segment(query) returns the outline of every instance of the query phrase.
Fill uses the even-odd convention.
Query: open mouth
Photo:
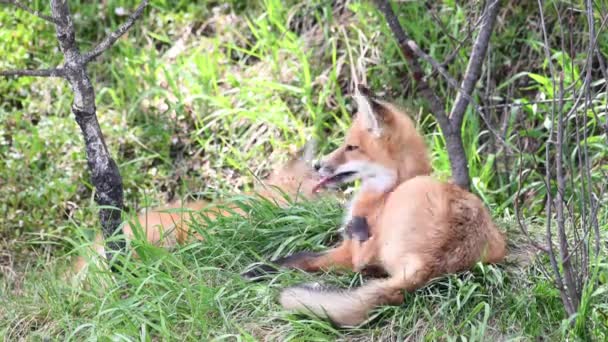
[[[318,192],[323,188],[327,187],[329,185],[334,184],[338,184],[342,182],[357,173],[355,172],[357,171],[347,171],[330,176],[322,178],[315,186],[313,189],[313,193],[317,193]]]

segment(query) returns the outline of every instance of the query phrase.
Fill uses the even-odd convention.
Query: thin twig
[[[96,58],[100,55],[106,50],[110,48],[118,39],[130,29],[138,18],[142,15],[145,8],[148,4],[149,0],[143,0],[136,9],[123,24],[122,24],[113,32],[108,35],[90,51],[83,54],[83,58],[85,63],[87,63]]]
[[[480,107],[482,110],[491,109],[510,108],[515,107],[521,107],[529,105],[542,104],[552,104],[554,100],[550,99],[551,100],[542,100],[530,101],[514,103],[507,103],[494,105],[482,106]],[[565,98],[564,101],[566,102],[573,101],[576,99],[572,98]]]
[[[439,98],[431,89],[424,78],[424,73],[422,67],[419,62],[416,54],[408,43],[411,40],[401,26],[397,17],[391,7],[389,1],[375,1],[378,7],[385,17],[388,25],[396,40],[398,45],[407,61],[412,73],[412,77],[418,84],[419,92],[425,100],[429,102],[429,106],[432,113],[442,128],[449,128],[449,124],[443,102]]]
[[[51,23],[56,24],[57,24],[57,22],[53,17],[46,15],[45,15],[38,11],[34,10],[31,8],[23,4],[19,1],[15,0],[0,0],[0,3],[9,4],[28,12],[39,18]]]
[[[521,231],[526,237],[529,242],[536,248],[543,252],[548,253],[548,249],[540,244],[532,238],[527,227],[523,221],[522,215],[519,202],[519,198],[521,197],[521,193],[523,181],[522,159],[524,159],[520,153],[519,169],[518,174],[518,187],[516,193],[514,202],[516,218]]]
[[[608,69],[605,61],[599,49],[596,49],[596,54],[602,74],[604,77],[605,83],[605,87],[608,88]],[[604,123],[599,117],[595,110],[591,107],[595,118],[599,126],[603,128],[605,135],[606,140],[608,141],[608,117]],[[605,112],[608,112],[608,101],[606,101],[605,108]]]
[[[65,70],[62,68],[54,68],[52,69],[24,69],[6,70],[0,71],[0,76],[10,77],[13,76],[19,77],[22,76],[47,77],[65,77]]]
[[[555,144],[552,140],[554,136],[554,127],[556,108],[556,104],[554,100],[551,112],[551,125],[549,129],[549,135],[546,142],[545,152],[546,172],[546,186],[547,192],[546,215],[546,236],[549,254],[549,258],[554,274],[554,278],[556,285],[559,290],[562,301],[568,314],[571,315],[575,310],[572,302],[566,291],[569,284],[564,285],[564,281],[559,267],[557,261],[553,247],[552,221],[552,206],[553,202],[551,184],[551,163],[550,146]],[[555,68],[552,61],[544,16],[542,0],[538,0],[538,5],[539,9],[541,26],[544,42],[543,46],[552,77],[553,87],[553,99],[555,99],[557,89],[555,81],[556,77]],[[561,167],[561,164],[556,166],[557,168]],[[567,283],[569,279],[564,279]],[[556,154],[560,154],[559,150]],[[562,246],[560,244],[560,252]]]
[[[585,86],[586,100],[584,105],[586,114],[588,106],[591,101],[592,60],[596,49],[595,42],[596,38],[595,31],[592,0],[585,1],[586,13],[588,21],[589,31],[589,42],[587,67],[586,72]],[[587,149],[588,143],[587,131],[583,130],[585,146],[584,153],[585,169],[588,180],[587,185],[587,192],[590,205],[593,206],[593,202],[592,191],[590,183],[592,181],[591,174],[591,168]],[[591,217],[591,222],[595,236],[595,246],[594,251],[596,257],[599,257],[600,249],[600,243],[601,239],[598,221],[596,215]],[[583,115],[583,126],[586,127],[587,123],[587,115]]]
[[[497,140],[501,142],[508,151],[512,153],[512,148],[492,126],[483,111],[483,108],[472,98],[471,94],[466,92],[448,72],[442,64],[441,64],[432,57],[419,48],[416,42],[408,38],[407,40],[407,44],[417,57],[429,63],[434,69],[437,72],[444,77],[448,85],[458,91],[461,96],[470,103],[482,119],[490,132],[494,135]],[[460,126],[462,122],[462,117],[458,118],[461,122],[458,126]],[[483,58],[479,63],[483,64]],[[465,72],[465,78],[468,76]],[[457,125],[454,122],[453,125]],[[463,111],[462,115],[464,115]]]
[[[568,255],[568,259],[575,255],[574,259],[580,259],[581,265],[588,265],[588,250],[586,241],[589,235],[588,224],[587,220],[588,216],[587,204],[584,195],[580,195],[580,216],[577,218],[574,213],[574,207],[571,211],[570,215],[571,219],[573,236],[575,245],[572,248],[572,253]],[[580,181],[575,184],[575,177],[569,177],[571,189],[575,189],[578,185],[580,189],[580,193],[584,194],[586,180],[583,168],[582,151],[583,145],[581,144],[580,133],[581,128],[578,113],[574,113],[574,117],[576,146],[575,153],[578,160],[578,169],[580,177]],[[568,36],[570,56],[575,56],[574,37],[574,21],[573,8],[570,7],[568,22]],[[571,78],[576,80],[575,73],[575,60],[571,59]],[[572,163],[568,163],[570,173],[574,175],[576,171]],[[586,279],[586,267],[577,267]],[[562,51],[567,51],[564,44],[565,39],[562,38]],[[578,225],[583,232],[582,235],[578,233]],[[583,248],[579,254],[579,246]],[[586,149],[586,145],[583,147]]]
[[[581,196],[579,199],[580,203],[579,216],[575,214],[574,204],[572,202],[568,207],[574,246],[572,247],[571,252],[565,260],[573,259],[572,263],[574,263],[579,275],[582,273],[582,279],[587,277],[587,267],[582,265],[588,265],[588,250],[586,241],[589,235],[588,224],[587,220],[588,216],[587,204],[585,198],[585,183],[586,183],[581,150],[587,148],[581,144],[580,134],[581,126],[578,113],[573,114],[575,124],[574,135],[576,142],[575,154],[578,161],[578,171],[580,178],[578,184],[575,184],[574,174],[577,172],[571,162],[566,164],[568,168],[568,172],[574,176],[569,177],[570,186],[573,190],[579,187]],[[561,44],[562,51],[569,51],[570,56],[575,56],[574,35],[574,9],[571,4],[568,8],[569,12],[568,21],[568,34],[569,50],[566,49],[565,44],[566,39],[563,36],[563,30],[560,24]],[[570,62],[571,69],[570,76],[572,80],[576,80],[575,69],[576,71],[575,59],[571,59]],[[562,62],[565,66],[567,62],[566,56],[562,55]],[[558,10],[558,22],[562,22],[561,16]],[[581,277],[578,277],[577,284],[580,283]],[[579,226],[583,233],[579,235]],[[573,88],[572,92],[576,92],[575,88]],[[563,151],[568,155],[569,151]],[[582,251],[578,249],[582,246]],[[576,85],[577,81],[572,84]]]
[[[563,144],[564,140],[564,134],[566,123],[564,119],[563,106],[563,87],[564,77],[563,72],[560,72],[558,100],[557,123],[557,127],[555,163],[557,187],[556,198],[557,230],[559,242],[559,250],[566,288],[572,306],[575,311],[578,307],[580,298],[580,293],[578,293],[578,283],[575,279],[575,273],[571,262],[568,257],[571,251],[568,239],[566,235],[566,219],[564,214],[565,196],[566,187],[564,171],[564,163],[563,158],[565,153]],[[573,312],[568,313],[573,315]]]
[[[471,29],[467,30],[467,35],[462,41],[451,35],[445,24],[441,20],[435,12],[432,7],[432,3],[426,3],[428,12],[437,25],[441,31],[441,33],[447,37],[454,42],[461,46],[471,37],[472,33],[475,29]],[[480,23],[478,21],[474,26]]]
[[[446,140],[446,145],[454,182],[462,188],[469,189],[470,183],[467,160],[462,141],[460,127],[454,130],[446,113],[445,104],[430,87],[424,77],[424,73],[417,54],[412,49],[413,44],[407,44],[411,40],[403,29],[388,0],[375,0],[376,4],[380,12],[382,12],[391,31],[408,64],[412,77],[417,82],[417,92],[428,104],[430,110],[440,127],[443,135]]]
[[[433,11],[429,11],[431,15],[440,28],[443,34],[444,34],[449,38],[457,43],[456,47],[444,59],[440,64],[444,68],[451,64],[458,55],[458,53],[467,42],[471,39],[473,32],[477,30],[478,26],[480,25],[484,18],[484,14],[479,18],[472,28],[469,28],[467,34],[465,38],[461,40],[456,39],[456,38],[451,36],[445,27],[445,26]],[[432,78],[438,70],[436,70],[427,77]]]

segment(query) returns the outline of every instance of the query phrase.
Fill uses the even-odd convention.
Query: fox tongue
[[[313,193],[317,193],[321,191],[321,187],[322,188],[329,182],[332,177],[330,176],[322,178],[313,188],[312,191]]]

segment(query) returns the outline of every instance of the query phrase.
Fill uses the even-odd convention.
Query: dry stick
[[[106,240],[116,233],[120,233],[121,215],[123,204],[123,191],[122,180],[117,165],[111,157],[107,147],[96,115],[95,92],[87,73],[87,63],[111,47],[113,43],[125,33],[141,15],[150,0],[143,0],[135,11],[124,24],[105,38],[90,52],[81,54],[76,43],[75,30],[68,5],[67,0],[51,0],[52,17],[50,21],[55,24],[56,34],[60,49],[64,56],[64,64],[61,68],[38,70],[12,70],[0,72],[4,76],[50,76],[66,78],[72,89],[75,96],[72,105],[72,111],[81,130],[85,142],[88,166],[91,174],[92,182],[96,190],[95,199],[100,208],[99,215],[104,235]],[[108,249],[106,255],[110,261],[114,252],[123,250],[126,242],[122,239],[118,241],[114,240],[107,242]]]
[[[607,67],[601,52],[597,47],[600,35],[608,22],[608,15],[603,18],[597,31],[596,35],[593,39],[593,45],[591,41],[589,51],[589,52],[594,53],[597,57],[599,68],[606,82],[604,86],[608,89],[608,74]],[[591,110],[594,116],[598,123],[603,129],[606,133],[606,138],[608,141],[608,118],[603,125],[593,106]],[[586,1],[586,11],[589,23],[590,29],[594,27],[593,15],[593,11],[590,5]],[[606,102],[605,111],[608,112],[608,102]],[[586,64],[586,71],[589,66],[589,63]],[[588,58],[587,61],[589,62],[592,60]]]
[[[568,255],[567,259],[573,258],[573,263],[580,262],[576,267],[578,276],[577,285],[583,281],[580,279],[581,273],[583,278],[587,278],[588,252],[587,244],[582,242],[587,241],[589,234],[588,224],[587,203],[582,194],[580,204],[580,213],[578,219],[574,213],[574,208],[571,208],[569,213],[571,221],[574,243],[571,254]],[[576,154],[578,161],[578,169],[580,177],[579,185],[581,194],[585,193],[585,183],[587,182],[582,165],[584,165],[582,160],[580,132],[581,127],[578,113],[574,113],[576,149]],[[574,39],[573,31],[574,31],[573,7],[569,5],[568,32],[569,50],[570,56],[575,56]],[[575,60],[571,59],[571,75],[572,80],[576,79],[575,74]],[[577,186],[574,182],[574,177],[569,177],[571,189],[575,189]],[[561,41],[562,51],[567,51],[564,45],[565,40],[562,33]],[[570,161],[568,172],[574,175],[575,171]],[[557,11],[559,23],[563,22],[561,17]],[[565,54],[562,58],[565,66],[566,60]],[[579,229],[583,231],[579,235]],[[560,29],[560,33],[564,31]]]
[[[574,285],[574,290],[580,298],[581,284],[582,284],[581,271],[584,275],[586,267],[579,267],[586,264],[584,251],[579,253],[579,249],[570,247],[567,237],[565,240],[568,247],[566,250],[566,257],[562,260],[562,264],[568,264],[571,270],[572,282]],[[578,232],[578,224],[580,217],[577,219],[571,204],[565,200],[566,180],[564,179],[562,183],[561,195],[562,203],[559,204],[563,211],[565,207],[568,216],[564,219],[570,223],[572,233],[572,241],[576,246],[576,241],[580,240],[581,236]],[[570,121],[566,118],[565,121],[563,115],[564,107],[564,71],[560,71],[559,96],[559,105],[560,125],[565,126],[561,129],[567,134]],[[563,33],[562,16],[556,4],[554,5],[557,15],[557,22],[560,23],[559,28],[561,47],[561,51],[567,51],[565,44],[566,40]],[[559,156],[555,158],[563,160],[564,154],[567,161],[570,161],[569,155],[568,144],[564,145],[562,140],[562,147],[557,149]],[[561,161],[561,172],[573,175],[574,170],[571,162],[565,162]],[[588,226],[585,224],[586,216],[586,207],[583,195],[582,207],[582,218],[583,238],[587,235],[584,230]],[[569,30],[570,51],[572,57],[574,56],[573,45],[572,26]],[[577,147],[580,143],[578,125],[578,115],[575,114]],[[571,75],[573,80],[575,79],[574,68],[574,61],[572,58],[571,63],[572,70]],[[562,65],[567,65],[566,55],[562,53]],[[574,188],[573,177],[568,177],[571,187]],[[584,191],[585,178],[582,178],[580,183]],[[572,91],[576,92],[576,81],[572,86]],[[580,155],[580,148],[577,148],[577,154]],[[572,25],[572,21],[568,19],[569,25]],[[560,191],[558,179],[558,191]],[[564,226],[564,238],[565,236],[565,224]]]
[[[37,69],[29,70],[31,69],[17,70],[10,70],[0,71],[0,76],[10,77],[11,76],[21,77],[22,76],[48,77],[65,77],[65,70],[62,68],[54,68],[52,69]]]
[[[602,55],[598,48],[596,51],[596,55],[599,63],[600,69],[604,77],[605,82],[604,89],[605,89],[604,94],[607,94],[608,86],[608,70],[606,64]],[[598,115],[593,107],[591,107],[595,118],[599,125],[602,127],[606,134],[605,135],[607,142],[608,140],[608,118],[603,124]],[[606,101],[605,112],[608,112],[608,101]]]
[[[131,28],[136,20],[142,15],[144,10],[148,3],[148,0],[146,0],[141,2],[134,12],[128,17],[128,19],[113,32],[107,36],[97,45],[90,51],[82,55],[86,63],[94,59],[100,55],[106,50],[112,46],[116,41]]]
[[[557,128],[555,164],[557,185],[556,199],[557,229],[558,229],[559,249],[561,261],[563,268],[565,284],[572,307],[574,311],[569,313],[570,315],[574,314],[579,304],[580,297],[572,263],[569,257],[571,251],[566,233],[566,220],[564,214],[564,207],[565,201],[564,196],[566,189],[563,158],[564,152],[563,141],[564,143],[564,132],[566,123],[564,119],[563,108],[563,85],[564,77],[563,72],[560,72],[557,118]]]
[[[595,41],[596,38],[595,33],[593,9],[593,5],[591,0],[587,0],[585,3],[589,29],[589,46],[588,50],[585,88],[586,98],[584,104],[583,127],[587,128],[587,113],[588,105],[591,101],[590,95],[591,91],[592,69],[592,61],[595,49],[597,49]],[[583,138],[585,145],[584,153],[585,169],[588,181],[587,184],[587,191],[589,203],[592,207],[594,203],[592,196],[592,191],[590,183],[592,181],[591,174],[591,168],[588,153],[588,138],[586,128],[583,132]],[[600,249],[600,234],[598,221],[596,215],[591,216],[591,222],[595,236],[595,250],[594,250],[596,257],[599,257]]]
[[[501,123],[499,130],[504,141],[509,139],[508,134],[508,130],[512,115],[511,108],[504,108],[503,111]],[[509,153],[504,153],[504,150],[502,154],[503,167],[506,172],[509,178],[511,174],[510,157]],[[507,99],[511,99],[513,96],[513,85],[510,85],[507,92]],[[521,111],[518,108],[515,112],[515,119],[516,121]],[[510,187],[510,191],[512,192],[513,187]],[[517,144],[518,148],[521,145]]]
[[[467,30],[467,36],[462,41],[451,35],[447,28],[438,16],[433,9],[431,4],[427,3],[426,2],[426,6],[428,13],[436,23],[440,30],[443,35],[444,35],[454,42],[459,43],[456,45],[461,46],[471,37],[472,33],[476,28],[480,21],[477,22],[472,30],[471,29]]]
[[[558,265],[553,246],[552,227],[552,212],[551,208],[553,204],[551,190],[551,167],[550,148],[554,134],[554,125],[552,124],[549,130],[549,136],[546,142],[545,154],[546,170],[545,181],[547,192],[546,217],[546,236],[550,262],[554,272],[556,285],[559,290],[562,301],[568,314],[571,315],[575,310],[565,287],[571,287],[566,278],[566,286],[564,286],[564,282]],[[542,4],[542,0],[538,0],[538,5],[540,14],[541,26],[544,42],[543,46],[552,77],[553,87],[554,91],[553,98],[555,99],[556,86],[555,81],[556,75],[554,66],[551,57],[547,35]],[[554,100],[551,112],[551,122],[555,123],[555,102]],[[562,167],[560,165],[555,167]]]
[[[492,4],[488,4],[486,9],[482,15],[481,26],[477,37],[473,45],[472,52],[462,82],[461,86],[454,86],[459,91],[449,116],[451,123],[460,133],[465,112],[469,102],[480,116],[486,125],[488,129],[503,145],[508,151],[512,151],[511,147],[493,127],[480,107],[472,97],[472,93],[481,73],[482,66],[488,49],[489,43],[500,7],[499,0],[495,0]]]

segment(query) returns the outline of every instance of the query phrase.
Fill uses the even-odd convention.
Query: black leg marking
[[[388,276],[389,274],[379,265],[367,265],[361,272],[364,276],[374,278],[384,278]]]
[[[280,267],[303,269],[305,270],[308,263],[312,261],[321,255],[320,253],[306,252],[298,252],[286,257],[279,258],[271,261],[271,263]],[[255,263],[248,266],[241,274],[241,276],[250,281],[259,281],[264,279],[279,272],[279,268],[272,265],[261,263]]]
[[[291,268],[307,268],[304,266],[321,255],[321,253],[309,252],[303,251],[305,252],[298,252],[291,255],[274,260],[273,263],[277,264],[277,265],[286,267]]]
[[[365,217],[355,216],[348,224],[346,228],[346,233],[349,238],[360,241],[367,241],[370,237],[370,228]]]

